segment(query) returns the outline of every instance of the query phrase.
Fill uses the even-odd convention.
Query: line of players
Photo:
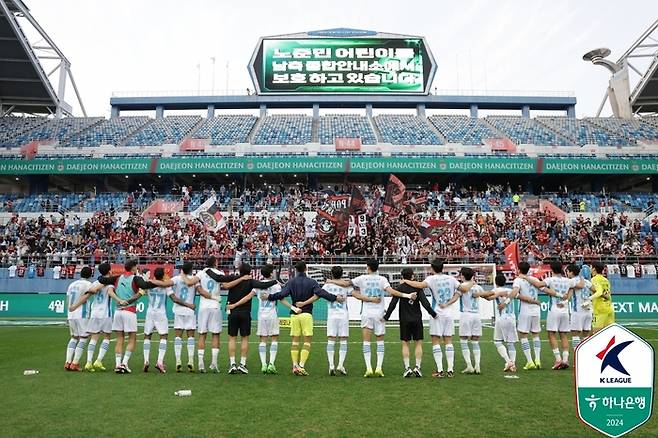
[[[494,343],[505,364],[504,371],[516,372],[516,343],[520,337],[526,361],[525,370],[541,368],[540,313],[539,288],[550,296],[549,309],[546,327],[555,362],[553,369],[564,369],[569,367],[569,347],[567,335],[571,332],[574,348],[592,329],[592,299],[602,303],[596,311],[595,326],[600,328],[614,321],[611,304],[609,283],[602,275],[603,265],[591,265],[595,275],[590,283],[575,264],[567,266],[564,278],[561,263],[550,264],[554,275],[542,281],[528,275],[530,267],[527,263],[519,263],[519,273],[511,288],[506,288],[505,276],[497,275],[494,290],[486,291],[474,281],[474,270],[466,267],[460,270],[460,280],[443,273],[443,263],[437,259],[430,265],[434,273],[420,282],[414,281],[412,268],[403,269],[401,282],[393,289],[386,278],[378,274],[378,261],[372,260],[367,263],[367,273],[351,280],[344,280],[342,267],[334,266],[323,287],[307,276],[305,263],[296,264],[296,278],[282,287],[273,278],[273,266],[267,265],[261,269],[262,282],[252,279],[250,265],[242,264],[239,275],[225,275],[217,269],[217,260],[210,256],[206,268],[192,275],[192,264],[184,264],[181,273],[169,280],[164,279],[164,270],[156,269],[152,280],[137,275],[137,261],[126,262],[126,272],[120,276],[109,276],[110,264],[99,265],[100,278],[91,284],[91,268],[83,268],[80,280],[74,281],[68,288],[70,339],[67,349],[65,369],[75,371],[82,369],[79,364],[86,346],[87,354],[86,371],[104,370],[103,359],[108,349],[111,331],[116,332],[115,369],[116,373],[131,373],[128,364],[136,343],[137,322],[135,302],[145,295],[149,296],[144,331],[144,372],[149,371],[151,338],[156,331],[160,336],[156,368],[161,373],[167,372],[164,362],[167,347],[168,323],[165,308],[167,297],[173,300],[176,370],[182,372],[181,352],[185,333],[187,348],[187,370],[194,373],[195,332],[199,332],[197,354],[199,372],[205,372],[205,348],[207,333],[212,335],[210,372],[219,372],[217,361],[222,330],[221,291],[228,290],[227,303],[230,365],[229,374],[248,373],[246,365],[251,329],[251,299],[258,298],[258,320],[259,352],[262,373],[277,374],[275,364],[278,347],[279,325],[276,302],[280,301],[291,309],[291,357],[293,374],[305,376],[313,333],[312,307],[315,300],[323,298],[330,302],[328,308],[326,349],[330,375],[347,375],[344,365],[348,345],[349,317],[346,301],[348,294],[362,301],[361,322],[366,377],[383,377],[385,323],[396,306],[400,306],[400,336],[406,377],[421,376],[423,325],[420,304],[430,313],[429,330],[436,369],[432,377],[454,377],[454,321],[450,307],[458,301],[461,313],[459,327],[460,348],[466,365],[463,374],[480,374],[480,351],[479,340],[482,335],[479,298],[497,301]],[[371,337],[376,337],[376,365],[373,370],[371,358]],[[409,343],[415,341],[415,368],[410,368]],[[241,336],[240,363],[236,362],[237,334]],[[383,299],[386,292],[394,298],[387,309]],[[518,328],[515,314],[515,300],[520,301]],[[93,360],[100,334],[103,338],[97,358]],[[195,317],[195,294],[200,294],[199,309]],[[336,341],[339,345],[338,364],[334,363]],[[428,302],[423,289],[429,289],[433,303]],[[116,310],[112,316],[111,300],[116,301]],[[444,351],[447,368],[444,373],[443,361]],[[298,347],[301,337],[304,344],[299,352]],[[124,339],[127,334],[128,342],[124,352]],[[271,343],[267,360],[267,340]]]

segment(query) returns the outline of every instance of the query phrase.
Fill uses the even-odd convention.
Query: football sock
[[[274,341],[270,343],[270,359],[269,363],[273,365],[274,365],[276,359],[278,348],[278,342]]]
[[[344,366],[344,362],[346,357],[348,346],[347,340],[342,340],[340,341],[339,352],[339,360],[338,367],[341,368]]]
[[[383,364],[384,355],[385,349],[385,345],[384,341],[377,341],[377,362],[376,369],[381,369]]]
[[[326,350],[329,366],[330,369],[334,369],[334,353],[335,341],[333,340],[328,340],[327,343]]]
[[[530,345],[529,340],[526,338],[522,338],[521,341],[522,350],[527,362],[532,362],[531,348]]]
[[[371,347],[369,342],[363,342],[363,352],[364,360],[366,365],[366,369],[370,370],[372,369],[371,360]]]
[[[258,352],[259,350],[259,355],[262,367],[264,367],[267,365],[267,361],[266,354],[267,354],[266,347],[267,347],[265,342],[260,342],[259,345]]]
[[[306,362],[309,356],[310,352],[311,344],[304,341],[300,355],[300,367],[304,368]]]
[[[97,341],[92,339],[89,343],[87,349],[87,360],[88,364],[93,362],[93,357],[95,350],[97,342]]]
[[[164,359],[167,347],[167,340],[165,339],[160,339],[158,352],[158,356],[157,363],[162,364],[164,363]]]
[[[145,364],[149,363],[150,349],[150,340],[146,339],[145,339],[143,343],[143,352],[144,364]]]
[[[440,344],[434,344],[432,348],[434,360],[435,360],[436,368],[439,372],[443,371],[443,362],[441,346]]]
[[[176,364],[180,364],[181,362],[182,343],[182,339],[179,337],[175,337],[174,344],[174,349]]]

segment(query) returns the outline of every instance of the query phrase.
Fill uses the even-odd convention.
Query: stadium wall
[[[9,278],[7,268],[2,268],[0,273],[0,319],[62,319],[66,318],[65,299],[65,292],[71,280],[53,279],[52,270],[46,270],[44,277],[30,278]],[[635,320],[658,320],[658,279],[650,278],[638,278],[632,279],[612,275],[610,279],[614,296],[614,304],[618,319]],[[326,320],[327,312],[327,307],[324,301],[320,300],[314,307],[314,318],[318,320]],[[360,304],[355,300],[350,298],[349,306],[351,319],[358,319]],[[138,304],[138,317],[145,318],[145,299]],[[547,297],[542,294],[542,318],[545,318],[547,309]],[[279,315],[283,317],[288,316],[288,309],[279,305]],[[255,299],[252,306],[252,317],[256,320],[257,314]],[[171,303],[168,302],[168,311],[170,318],[174,318],[171,312]]]

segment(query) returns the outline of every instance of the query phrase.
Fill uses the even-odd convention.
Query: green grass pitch
[[[546,341],[542,346],[543,371],[518,371],[519,379],[506,379],[502,371],[503,363],[492,345],[492,329],[486,329],[482,341],[482,375],[466,376],[459,374],[464,365],[458,345],[455,360],[456,376],[452,379],[432,379],[429,375],[434,368],[429,337],[425,342],[422,378],[402,379],[403,370],[397,328],[388,327],[384,368],[385,378],[363,379],[364,366],[359,328],[352,328],[346,365],[349,375],[345,377],[328,377],[324,328],[317,328],[307,369],[310,377],[297,377],[290,374],[289,331],[283,328],[277,360],[279,375],[261,375],[256,336],[252,336],[248,361],[250,375],[227,375],[227,335],[222,335],[220,358],[221,374],[175,374],[173,344],[170,339],[166,360],[169,374],[141,373],[142,355],[140,341],[131,361],[132,375],[117,375],[112,372],[82,373],[64,372],[63,365],[68,332],[64,326],[41,327],[0,327],[0,378],[3,437],[58,436],[236,436],[429,436],[566,437],[599,435],[578,420],[575,409],[572,371],[551,371],[552,356]],[[658,421],[654,418],[633,433],[632,437],[658,437]],[[658,331],[654,329],[636,329],[657,348]],[[178,398],[173,392],[179,389],[192,389],[192,398]],[[114,363],[113,342],[104,362],[109,369]],[[37,368],[41,374],[23,377],[26,368]],[[525,362],[519,345],[517,363],[521,367]],[[157,352],[157,342],[151,350],[152,362]],[[206,367],[209,362],[209,344],[206,348]],[[185,345],[182,359],[186,361]]]

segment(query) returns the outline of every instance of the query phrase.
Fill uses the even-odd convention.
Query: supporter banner
[[[66,320],[66,294],[0,293],[0,319],[9,319],[14,318],[33,319],[48,318]],[[614,297],[613,305],[616,313],[616,320],[658,320],[658,303],[655,295],[622,295]],[[314,307],[314,316],[319,320],[326,320],[326,303],[321,299]],[[146,298],[142,298],[137,302],[138,317],[143,319],[145,315],[147,302]],[[542,319],[546,318],[548,307],[548,296],[540,294]],[[167,300],[167,311],[169,319],[173,322],[173,315],[171,311],[171,301]],[[252,317],[257,318],[257,309],[256,300],[252,301]],[[289,310],[279,305],[279,315],[284,316],[289,314]],[[359,306],[351,306],[356,310]]]
[[[485,174],[531,174],[535,173],[564,174],[580,173],[587,174],[658,174],[658,160],[621,160],[504,158],[458,157],[397,158],[393,157],[357,157],[353,158],[333,157],[231,157],[163,158],[159,159],[143,158],[64,159],[0,160],[0,175],[57,174],[81,175],[86,174],[140,174],[157,173],[161,174],[184,173],[387,173],[460,173]]]

